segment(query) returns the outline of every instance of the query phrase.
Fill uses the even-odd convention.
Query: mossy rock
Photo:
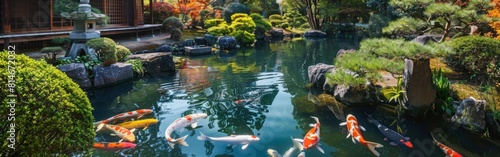
[[[117,49],[116,48],[116,44],[113,39],[108,38],[104,37],[102,38],[97,38],[87,41],[86,45],[95,50],[99,55],[99,60],[104,63],[103,64],[104,66],[108,66],[117,62],[118,60],[116,53]]]
[[[487,104],[488,105],[494,109],[493,104],[496,109],[496,110],[500,110],[500,94],[497,90],[492,87],[491,88],[493,89],[488,90],[482,89],[478,86],[462,83],[453,83],[450,88],[452,89],[454,98],[459,100],[461,101],[466,99],[470,97],[474,97],[475,99],[482,100],[486,100]]]
[[[48,64],[43,61],[36,61],[24,55],[10,55],[9,57],[7,52],[0,52],[0,82],[6,83],[14,77],[15,82],[11,92],[7,86],[0,89],[0,97],[3,105],[0,106],[0,114],[3,118],[0,119],[0,125],[4,132],[0,135],[0,139],[3,143],[0,150],[0,156],[72,156],[76,154],[85,154],[90,152],[94,141],[95,133],[93,129],[93,123],[92,108],[89,100],[84,92],[68,76],[53,66]],[[15,149],[9,148],[10,141],[8,138],[15,135]],[[8,58],[15,57],[15,64],[9,64]],[[14,129],[15,133],[5,133],[8,129]],[[16,101],[15,106],[6,105],[12,101]],[[9,94],[14,94],[18,97],[8,97]],[[9,66],[15,68],[8,71]],[[15,117],[10,122],[9,117]],[[14,75],[8,75],[12,73],[14,69]],[[15,114],[15,116],[9,116],[9,114]]]
[[[127,48],[121,45],[116,45],[116,51],[117,49],[116,53],[117,59],[119,62],[123,62],[125,61],[125,57],[126,59],[130,54],[130,50]]]

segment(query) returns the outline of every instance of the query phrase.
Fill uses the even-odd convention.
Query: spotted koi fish
[[[432,133],[431,132],[432,139],[433,137],[433,141],[446,155],[446,157],[462,157],[462,155],[461,155],[457,152],[445,145],[437,141],[434,137]]]
[[[115,132],[110,135],[113,136],[117,136],[121,138],[122,139],[118,142],[122,142],[124,140],[130,142],[134,142],[135,140],[135,135],[132,133],[136,130],[135,129],[129,130],[123,127],[115,125],[111,125],[105,124],[105,128],[109,130],[113,130],[111,131]]]
[[[150,119],[146,119],[133,121],[125,122],[119,124],[117,125],[125,128],[128,129],[132,129],[137,128],[135,129],[142,128],[143,128],[144,131],[149,125],[151,125],[155,124],[159,121],[156,119],[152,118]]]
[[[140,118],[145,115],[150,113],[153,111],[150,109],[142,109],[138,110],[122,113],[114,116],[102,121],[96,122],[94,122],[94,126],[98,125],[97,126],[97,128],[96,132],[100,131],[103,127],[106,124],[112,121],[119,120],[123,120],[133,118]]]
[[[375,149],[376,148],[380,148],[384,146],[381,144],[369,141],[366,141],[363,137],[361,133],[361,130],[366,131],[366,129],[358,124],[356,117],[351,114],[349,114],[346,119],[348,120],[339,124],[341,126],[347,126],[348,131],[349,133],[347,137],[345,138],[352,136],[352,139],[353,143],[356,143],[356,141],[360,142],[360,143],[368,148],[374,155],[379,156],[380,156],[380,152],[379,154]]]
[[[254,135],[233,135],[222,137],[211,137],[207,136],[200,132],[200,136],[197,137],[198,140],[203,140],[201,141],[207,140],[211,142],[222,142],[234,145],[241,144],[242,144],[242,150],[245,150],[251,142],[256,142],[260,140],[260,138]]]
[[[312,127],[305,136],[304,139],[294,139],[295,141],[302,142],[302,146],[299,146],[299,150],[302,152],[297,156],[301,157],[305,157],[305,153],[304,150],[308,150],[314,147],[318,149],[320,152],[324,154],[324,150],[320,147],[320,123],[318,118],[313,116],[310,116],[317,122],[314,124],[310,124],[310,127]]]
[[[99,149],[110,150],[115,150],[126,149],[135,148],[136,146],[136,144],[128,142],[97,142],[93,144],[93,148]]]
[[[203,113],[199,113],[197,114],[191,114],[177,119],[172,123],[168,126],[165,132],[165,137],[167,140],[169,145],[170,145],[173,149],[176,143],[184,146],[188,146],[188,145],[185,141],[188,135],[186,135],[180,138],[176,139],[174,139],[170,137],[171,133],[178,129],[182,129],[179,131],[183,131],[185,127],[190,126],[193,128],[195,128],[199,119],[206,118],[208,114]]]

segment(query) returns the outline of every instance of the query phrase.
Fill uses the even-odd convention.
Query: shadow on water
[[[322,154],[314,148],[308,151],[306,156],[341,156],[350,157],[373,156],[369,150],[358,143],[354,145],[350,139],[346,139],[347,133],[345,126],[339,126],[347,114],[353,114],[366,129],[363,135],[365,139],[383,144],[383,148],[376,149],[384,156],[405,157],[445,156],[441,150],[431,143],[430,131],[436,132],[437,139],[467,156],[495,156],[500,150],[497,144],[475,137],[459,128],[429,122],[406,119],[400,124],[404,135],[411,137],[414,149],[390,146],[376,126],[368,122],[366,112],[388,127],[395,130],[396,126],[392,124],[395,118],[391,107],[386,105],[355,107],[347,107],[337,103],[331,95],[318,90],[304,88],[308,83],[308,66],[319,63],[332,64],[339,49],[351,49],[359,47],[359,42],[340,39],[313,40],[305,39],[294,39],[270,42],[257,40],[253,48],[245,48],[229,51],[222,51],[206,56],[189,57],[189,66],[172,74],[153,75],[108,88],[99,89],[87,92],[95,110],[93,112],[96,120],[101,120],[123,112],[139,109],[152,109],[154,112],[144,118],[155,118],[160,121],[144,130],[135,131],[137,148],[133,149],[114,151],[94,150],[92,156],[158,156],[177,157],[181,156],[254,157],[266,157],[267,149],[271,148],[283,153],[293,145],[289,137],[302,138],[310,128],[308,124],[315,122],[310,116],[319,117],[321,124],[321,146],[327,154]],[[202,112],[208,114],[208,118],[200,120],[196,128],[188,128],[184,132],[177,131],[172,134],[172,139],[187,135],[188,147],[176,145],[174,149],[169,146],[164,136],[167,126],[178,118],[189,114]],[[229,146],[224,143],[213,143],[195,139],[201,132],[212,137],[247,134],[260,136],[261,141],[250,144],[247,149],[242,150],[241,145]],[[95,141],[115,142],[119,139],[100,132]]]

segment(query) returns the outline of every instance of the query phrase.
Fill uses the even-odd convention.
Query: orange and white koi
[[[446,155],[446,157],[462,157],[462,155],[461,155],[457,152],[445,145],[437,141],[434,137],[432,133],[431,132],[432,139],[433,137],[433,141]]]
[[[356,117],[351,114],[349,114],[346,119],[348,120],[345,122],[340,123],[340,126],[344,126],[347,125],[347,128],[349,133],[347,137],[345,138],[352,136],[352,139],[353,143],[356,143],[356,141],[360,142],[360,143],[368,148],[374,155],[379,156],[380,156],[380,152],[379,154],[375,149],[376,148],[380,148],[384,146],[381,144],[369,141],[366,141],[363,137],[361,133],[361,130],[366,131],[366,129],[358,124]]]
[[[126,149],[135,148],[136,146],[136,144],[128,142],[96,142],[93,144],[93,148],[99,149],[110,150],[115,150]]]
[[[302,144],[299,148],[299,149],[301,152],[299,155],[299,157],[303,157],[305,156],[305,152],[302,150],[308,150],[312,148],[312,147],[316,147],[320,152],[324,154],[324,150],[320,147],[320,123],[318,118],[313,116],[310,116],[317,122],[314,124],[310,124],[310,127],[312,127],[307,133],[304,138],[305,139],[293,139],[296,141],[302,142]]]
[[[104,127],[109,130],[113,130],[111,131],[115,132],[110,135],[113,136],[117,136],[121,138],[120,142],[124,140],[130,142],[134,142],[135,140],[135,135],[132,133],[136,130],[135,129],[129,130],[123,127],[115,125],[111,125],[105,124]]]
[[[250,142],[256,142],[260,140],[260,138],[255,136],[256,135],[234,135],[222,137],[209,137],[200,132],[201,135],[196,138],[199,140],[207,140],[213,142],[222,142],[234,145],[238,144],[242,144],[242,150],[245,150],[248,146]]]
[[[144,131],[149,125],[151,125],[155,124],[159,121],[157,119],[151,118],[150,119],[146,119],[133,121],[125,122],[119,124],[117,125],[123,127],[127,129],[132,129],[137,128],[135,129],[142,128],[143,128]]]
[[[103,126],[108,123],[112,121],[119,120],[123,120],[131,118],[140,118],[145,115],[150,113],[153,111],[150,109],[142,109],[138,110],[122,113],[114,116],[102,121],[96,122],[94,122],[94,126],[98,124],[96,132],[102,129]]]
[[[168,126],[165,132],[165,137],[167,140],[169,145],[170,145],[173,149],[176,143],[184,146],[188,146],[188,145],[185,141],[188,135],[186,135],[180,138],[176,139],[174,139],[170,137],[171,133],[178,129],[182,129],[179,131],[183,131],[185,127],[190,126],[193,128],[195,128],[199,119],[206,118],[208,114],[203,113],[199,113],[197,114],[191,114],[177,119],[172,123]]]

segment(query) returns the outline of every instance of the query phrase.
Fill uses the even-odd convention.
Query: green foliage
[[[492,78],[498,78],[500,75],[500,40],[496,40],[492,38],[480,36],[465,36],[446,42],[446,45],[448,45],[456,52],[455,54],[447,55],[445,59],[448,65],[454,69],[454,70],[464,72],[478,77],[478,79],[486,80]]]
[[[60,45],[70,44],[71,42],[71,40],[69,38],[65,37],[61,38],[55,38],[51,39],[51,41],[53,44]]]
[[[417,19],[409,17],[404,17],[391,22],[390,21],[388,26],[383,28],[382,32],[385,34],[392,35],[409,35],[421,32],[424,29],[430,25],[424,21]]]
[[[46,57],[45,55],[43,59],[48,63],[54,65],[57,63],[57,54],[61,52],[66,51],[64,49],[59,46],[55,46],[57,47],[46,47],[42,48],[41,52],[47,54],[47,56]]]
[[[271,20],[270,22],[273,27],[280,27],[282,23],[286,22],[283,20]]]
[[[434,69],[432,73],[432,77],[433,83],[435,86],[437,99],[442,100],[443,102],[440,106],[439,108],[450,116],[454,114],[454,109],[452,103],[451,105],[452,99],[451,94],[450,83],[447,78],[443,73],[441,69],[438,70]]]
[[[387,26],[388,26],[389,23],[388,22],[390,19],[383,15],[379,14],[372,14],[370,17],[368,28],[370,37],[382,37],[382,29]]]
[[[335,60],[335,67],[353,72],[357,77],[347,75],[340,72],[335,73],[329,76],[330,84],[343,84],[353,86],[360,85],[364,85],[366,81],[372,82],[379,81],[381,77],[378,71],[383,70],[393,73],[401,73],[404,68],[404,64],[403,63],[404,59],[410,59],[415,60],[424,59],[448,53],[442,44],[434,44],[424,45],[411,41],[387,39],[382,38],[380,39],[369,39],[363,40],[360,44],[360,49],[354,52],[345,54]]]
[[[288,10],[283,16],[283,20],[287,22],[291,28],[297,28],[301,26],[302,24],[307,23],[307,19],[301,14],[296,10],[295,10],[291,9],[293,10]]]
[[[300,28],[306,30],[307,30],[311,28],[309,24],[307,23],[305,23],[301,25]]]
[[[254,21],[253,21],[251,17],[250,17],[246,14],[235,14],[230,18],[234,20],[233,21],[230,26],[236,29],[236,30],[240,30],[253,33],[254,29],[255,31],[256,25]]]
[[[175,28],[171,31],[170,35],[172,36],[169,38],[176,40],[180,40],[182,36],[182,32],[181,29],[177,28]]]
[[[5,133],[0,134],[0,138],[3,143],[1,147],[0,156],[71,156],[88,154],[91,150],[95,135],[93,128],[93,123],[92,108],[89,100],[84,92],[65,74],[53,66],[41,61],[36,61],[24,55],[15,55],[15,64],[8,63],[8,52],[0,52],[0,81],[7,83],[9,79],[8,65],[15,67],[15,87],[13,87],[14,92],[10,92],[8,88],[0,88],[0,98],[3,105],[0,106],[0,114],[3,118],[0,119],[0,127],[1,125]],[[15,150],[8,147],[10,143],[8,137],[15,136]],[[8,97],[10,93],[18,96],[14,98]],[[11,129],[15,129],[15,133],[6,133]],[[15,100],[15,103],[11,106],[7,103]],[[10,122],[9,117],[15,118]],[[9,126],[16,125],[12,128]]]
[[[183,30],[184,26],[184,25],[179,18],[175,17],[170,17],[166,19],[165,19],[162,24],[162,27],[166,29],[167,32],[170,32],[177,28],[178,29]]]
[[[237,40],[239,43],[239,44],[247,46],[253,44],[255,41],[255,35],[246,31],[240,30],[238,30],[230,34],[230,36],[234,36]]]
[[[223,20],[225,19],[209,19],[204,22],[204,26],[205,28],[209,28],[212,27],[217,26],[222,23],[227,23]]]
[[[278,14],[274,14],[269,16],[269,20],[282,20],[282,16]]]
[[[282,23],[280,26],[281,28],[286,29],[290,26],[289,25],[288,23]],[[308,24],[307,26],[309,26]]]
[[[104,37],[100,38],[97,38],[87,41],[86,45],[95,50],[95,51],[99,56],[99,60],[104,63],[103,64],[104,66],[108,66],[117,62],[116,48],[116,44],[112,39]]]
[[[138,60],[133,59],[131,60],[127,60],[126,63],[132,64],[132,70],[133,70],[135,75],[141,77],[144,75],[145,71],[144,66],[143,68],[143,64],[142,62]]]
[[[401,77],[400,79],[399,77],[398,82],[396,87],[385,88],[381,91],[385,98],[387,98],[390,102],[393,101],[397,103],[401,106],[402,106],[405,100],[405,95],[404,95],[406,91],[403,89],[402,82],[403,82]]]
[[[116,50],[117,48],[116,55],[119,62],[124,62],[126,57],[129,55],[130,55],[130,50],[127,48],[121,45],[116,45]]]
[[[247,6],[240,3],[232,3],[228,5],[223,11],[224,18],[227,23],[231,23],[232,22],[232,18],[231,18],[233,14],[239,13],[250,14],[250,10]]]
[[[266,31],[271,30],[273,26],[268,21],[264,20],[262,16],[258,14],[254,13],[253,12],[250,16],[256,25],[256,28],[261,30]]]
[[[75,63],[80,63],[84,64],[84,65],[89,73],[90,74],[92,74],[92,70],[93,70],[95,66],[101,64],[101,62],[97,59],[93,59],[88,55],[84,55],[86,56],[77,56],[76,58],[72,59],[64,59],[58,60],[58,65],[61,65]],[[94,76],[90,75],[89,77],[91,78]]]
[[[224,22],[220,24],[219,25],[214,27],[211,27],[206,31],[210,34],[216,36],[221,36],[231,34],[229,33],[233,32],[234,28],[232,27],[231,27]]]

